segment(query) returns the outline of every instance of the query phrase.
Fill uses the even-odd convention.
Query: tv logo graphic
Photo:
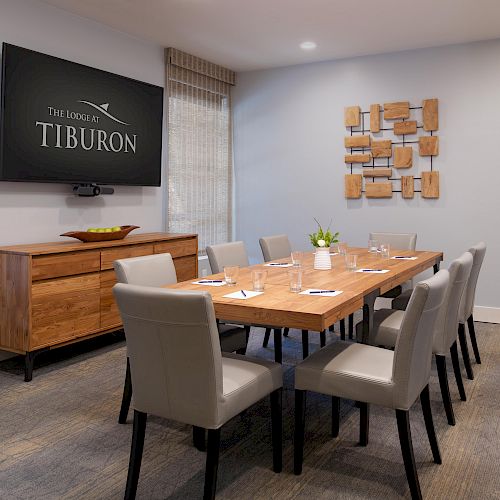
[[[108,135],[107,131],[101,129],[78,127],[51,122],[35,121],[36,127],[41,127],[41,147],[51,147],[65,149],[75,149],[79,147],[86,151],[94,150],[116,153],[136,153],[137,134],[130,134],[114,131]],[[55,108],[48,106],[50,116],[94,123],[98,123],[101,117],[73,111]],[[89,106],[115,122],[127,126],[131,125],[115,117],[108,111],[109,103],[99,105],[85,100],[79,100],[78,102]]]

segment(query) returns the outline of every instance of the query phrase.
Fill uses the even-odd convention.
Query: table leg
[[[439,273],[440,267],[440,262],[436,262],[433,266],[434,273],[435,275],[438,271]]]
[[[275,328],[274,331],[274,344],[275,360],[276,362],[281,364],[282,362],[282,340],[281,329],[279,328]]]
[[[373,327],[373,320],[374,306],[376,298],[380,295],[380,290],[376,289],[364,297],[363,313],[362,330],[362,343],[366,344],[368,343],[369,333]]]

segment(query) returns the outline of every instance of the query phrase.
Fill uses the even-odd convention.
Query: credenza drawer
[[[100,284],[99,273],[93,273],[67,278],[60,278],[32,284],[32,333],[30,343],[31,350],[64,342],[100,329]]]
[[[120,326],[122,322],[118,307],[115,302],[112,290],[113,286],[117,283],[116,276],[114,270],[109,270],[100,272],[100,290],[101,312],[101,318],[100,320],[101,328],[105,329]]]
[[[181,257],[189,255],[196,255],[198,251],[196,238],[191,238],[193,239],[176,240],[157,243],[154,246],[154,254],[163,253],[171,253],[172,258]]]
[[[32,280],[34,281],[80,274],[95,272],[100,271],[100,250],[88,251],[35,256],[32,259]]]
[[[153,244],[144,244],[142,245],[135,245],[105,249],[101,250],[101,270],[113,269],[113,263],[115,260],[154,254]]]

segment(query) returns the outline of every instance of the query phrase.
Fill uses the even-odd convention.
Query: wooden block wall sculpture
[[[361,198],[362,192],[362,174],[345,174],[345,197],[349,199],[356,199]]]
[[[360,125],[360,120],[361,110],[359,106],[351,106],[345,108],[344,117],[344,123],[346,127],[356,127]]]
[[[367,153],[368,154],[351,154],[345,155],[345,163],[366,163],[370,162],[372,158],[371,154]]]
[[[401,185],[402,197],[406,199],[409,199],[414,198],[414,177],[412,176],[401,176]]]
[[[419,152],[420,156],[435,156],[439,154],[439,145],[438,136],[425,136],[419,138]]]
[[[413,148],[410,146],[406,146],[402,147],[394,147],[394,168],[408,168],[412,167]]]
[[[363,177],[385,177],[390,178],[392,175],[392,168],[364,168],[363,171]]]
[[[393,131],[395,135],[405,135],[416,134],[417,132],[417,122],[412,120],[413,121],[409,121],[395,122],[394,125]]]
[[[423,101],[423,108],[422,112],[423,118],[423,129],[426,131],[434,131],[438,130],[439,126],[438,111],[438,99],[427,99]]]
[[[367,198],[392,198],[392,182],[365,182],[365,194]]]
[[[426,171],[421,173],[421,189],[423,198],[439,198],[439,171]]]
[[[371,133],[376,133],[380,132],[380,105],[378,104],[372,104],[370,107],[370,129]]]
[[[372,156],[375,158],[390,158],[392,155],[392,142],[389,138],[389,140],[377,140],[379,141],[372,140],[371,145]]]
[[[358,136],[346,136],[344,140],[345,148],[354,148],[365,147],[369,148],[370,146],[370,135],[360,135]]]
[[[398,102],[386,103],[383,105],[384,109],[384,119],[388,120],[395,119],[403,119],[409,118],[410,114],[410,106],[408,101],[404,101],[402,102]]]

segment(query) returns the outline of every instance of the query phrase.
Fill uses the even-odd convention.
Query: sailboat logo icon
[[[131,124],[122,121],[117,118],[108,112],[109,104],[110,103],[106,103],[98,105],[89,101],[83,100],[81,100],[77,102],[83,103],[92,107],[106,116],[111,119],[118,123],[128,126]]]

